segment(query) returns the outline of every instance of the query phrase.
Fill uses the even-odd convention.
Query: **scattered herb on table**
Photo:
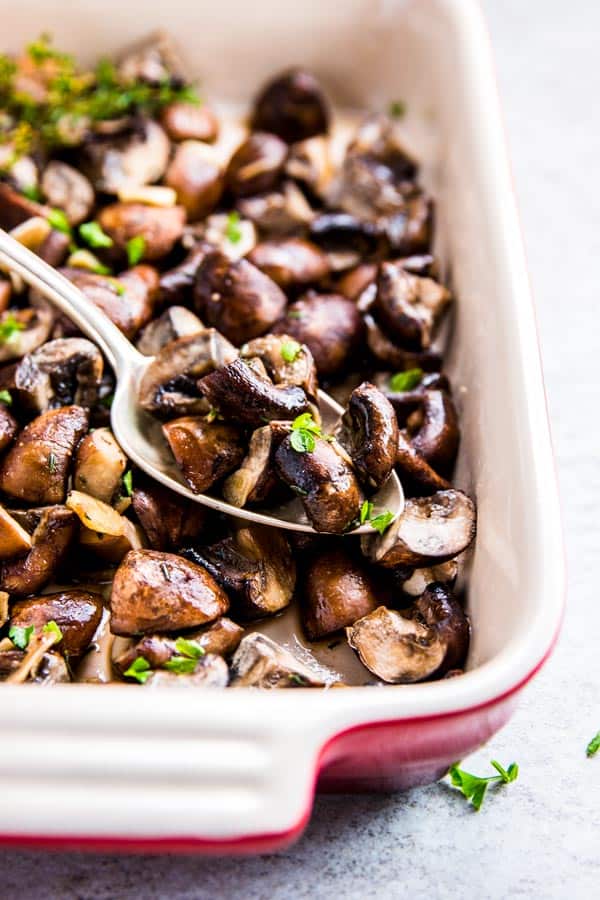
[[[586,748],[586,755],[591,758],[600,750],[600,731],[591,739]]]
[[[493,776],[481,777],[467,772],[459,768],[458,763],[452,766],[449,771],[452,786],[458,789],[477,811],[479,811],[485,798],[488,786],[507,784],[516,780],[519,773],[519,766],[513,762],[505,769],[496,760],[492,760],[491,764],[498,774]]]

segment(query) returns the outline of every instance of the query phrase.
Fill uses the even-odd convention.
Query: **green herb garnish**
[[[240,225],[240,217],[238,211],[233,211],[228,214],[226,227],[225,230],[225,236],[230,243],[235,244],[241,240],[242,236],[242,231]]]
[[[281,355],[285,362],[292,363],[296,360],[302,349],[300,344],[294,340],[283,341],[281,348]]]
[[[417,386],[422,380],[424,373],[422,369],[418,368],[414,368],[403,372],[395,373],[390,379],[389,384],[391,391],[400,393],[411,390]]]
[[[63,634],[60,628],[53,619],[43,626],[43,633],[51,634],[55,637],[53,643],[56,644],[60,642],[63,638]]]
[[[130,267],[135,266],[143,258],[146,246],[145,238],[141,235],[137,235],[128,240],[126,246],[126,250]]]
[[[182,656],[175,656],[164,663],[164,668],[177,674],[177,675],[186,674],[191,674],[195,671],[197,664],[197,658],[193,658]]]
[[[16,334],[24,329],[25,325],[17,319],[10,311],[0,322],[0,343],[7,343],[14,338]]]
[[[175,648],[181,656],[188,657],[195,660],[205,655],[207,653],[202,646],[195,641],[193,641],[180,637],[175,642]]]
[[[600,750],[600,730],[591,740],[588,744],[586,748],[586,755],[591,758]]]
[[[292,319],[301,319],[303,316],[303,311],[298,309],[294,309],[296,310],[288,310],[287,314],[287,318]]]
[[[144,684],[153,673],[149,663],[144,657],[137,657],[124,673],[124,677],[130,677],[136,679],[140,684]]]
[[[21,188],[21,194],[31,201],[36,202],[40,202],[42,198],[41,193],[39,189],[36,185],[29,185]]]
[[[309,413],[303,413],[296,418],[292,424],[292,430],[290,436],[290,443],[294,450],[301,453],[314,451],[316,444],[316,437],[322,437],[322,432],[320,427],[314,420],[313,416]]]
[[[507,784],[516,780],[519,773],[519,766],[513,762],[505,769],[496,760],[492,760],[491,764],[499,774],[494,776],[482,777],[471,774],[459,768],[457,763],[449,769],[449,775],[453,786],[459,789],[466,799],[470,801],[477,812],[481,807],[489,784]]]
[[[390,103],[388,108],[388,112],[391,117],[396,119],[400,119],[404,117],[406,113],[406,105],[403,101],[399,100],[395,100]]]
[[[360,515],[360,524],[362,525],[370,519],[372,514],[373,506],[372,502],[365,500],[361,506]]]
[[[116,278],[111,278],[110,281],[111,285],[114,289],[118,296],[123,296],[126,291],[124,285]]]
[[[21,650],[25,650],[29,643],[31,636],[34,631],[34,626],[21,627],[19,626],[11,626],[8,635],[10,639],[17,648]]]
[[[130,469],[123,474],[122,480],[124,488],[126,492],[126,496],[131,497],[133,492],[132,479],[132,470]]]
[[[71,235],[71,226],[65,213],[60,209],[51,209],[47,215],[47,220],[52,228],[68,235]]]
[[[48,456],[48,467],[51,474],[56,473],[57,469],[57,458],[55,453],[51,451]]]
[[[394,519],[394,515],[391,511],[387,510],[386,511],[370,519],[371,526],[382,536]]]
[[[97,221],[91,221],[79,225],[79,233],[83,240],[92,248],[103,248],[112,247],[114,242],[110,236],[105,233]]]
[[[12,404],[12,397],[9,391],[3,388],[0,392],[0,402],[1,402],[9,406]]]
[[[301,686],[305,686],[307,683],[307,681],[299,675],[295,673],[289,673],[289,680]]]

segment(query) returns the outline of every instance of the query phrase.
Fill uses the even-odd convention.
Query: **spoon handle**
[[[0,263],[20,276],[25,282],[34,287],[71,319],[81,330],[89,338],[98,345],[119,377],[148,359],[139,353],[111,320],[78,288],[63,275],[0,228]]]

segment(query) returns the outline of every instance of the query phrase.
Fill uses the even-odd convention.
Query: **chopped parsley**
[[[0,322],[0,343],[7,343],[13,339],[18,332],[24,330],[25,325],[17,319],[10,311]]]
[[[299,675],[295,673],[289,673],[289,680],[301,686],[306,686],[307,682],[304,678]]]
[[[399,100],[395,100],[389,103],[388,112],[391,118],[400,119],[404,117],[406,113],[406,105],[403,101]]]
[[[288,363],[292,363],[296,360],[302,349],[300,344],[294,340],[287,340],[282,343],[281,348],[281,355],[284,361]]]
[[[400,393],[411,390],[417,386],[422,380],[424,373],[422,369],[418,368],[414,368],[403,372],[395,373],[390,379],[389,384],[391,391]]]
[[[0,392],[0,402],[8,405],[12,405],[12,397],[9,391],[3,388]]]
[[[371,501],[365,500],[361,506],[360,515],[360,524],[362,525],[370,519],[372,514],[373,505]]]
[[[586,755],[591,758],[600,750],[600,730],[591,740],[588,744],[586,748]]]
[[[184,656],[175,656],[164,663],[164,668],[178,675],[185,674],[191,674],[195,671],[197,664],[197,658],[195,658]]]
[[[195,641],[193,641],[180,637],[175,642],[175,647],[180,655],[195,660],[205,655],[206,652],[202,646]]]
[[[36,185],[29,185],[21,188],[21,194],[31,201],[36,202],[40,202],[42,198],[41,193],[39,189]]]
[[[20,650],[25,650],[29,643],[31,637],[34,631],[34,625],[25,627],[15,626],[10,627],[8,635],[13,644]]]
[[[226,227],[225,230],[225,235],[228,241],[233,244],[237,244],[242,238],[242,231],[240,225],[240,217],[238,211],[233,211],[228,214]]]
[[[71,226],[67,217],[63,210],[54,208],[56,209],[51,209],[47,215],[47,220],[52,228],[68,235],[71,235]]]
[[[111,237],[105,233],[97,221],[91,221],[79,225],[79,233],[82,239],[92,248],[105,248],[113,246],[113,241]]]
[[[391,511],[387,510],[382,513],[370,519],[371,526],[382,536],[394,519],[394,515]]]
[[[140,262],[144,255],[146,247],[145,238],[140,234],[129,239],[126,245],[126,250],[130,268]]]
[[[489,785],[494,784],[507,784],[516,780],[519,773],[519,766],[513,762],[505,769],[496,760],[492,760],[491,764],[499,775],[484,777],[477,776],[460,769],[456,763],[448,770],[452,785],[462,792],[464,797],[471,802],[475,810],[479,811],[483,802]]]
[[[131,497],[133,492],[132,479],[132,469],[128,469],[124,474],[122,478],[123,485],[126,493],[126,496]]]
[[[56,473],[57,469],[57,458],[55,453],[51,451],[48,456],[48,468],[51,474]]]
[[[304,413],[295,418],[292,424],[292,430],[290,436],[290,442],[293,449],[301,453],[314,451],[316,444],[316,437],[323,437],[321,427],[315,422],[313,416],[309,413]]]
[[[153,673],[149,663],[145,658],[140,656],[134,660],[127,670],[123,673],[124,677],[129,677],[137,680],[140,684],[144,684]]]
[[[287,314],[287,318],[292,319],[301,319],[303,316],[303,311],[299,309],[291,309],[293,310],[288,310]]]
[[[123,296],[126,292],[124,285],[116,278],[110,278],[110,282],[115,291],[118,296]]]
[[[47,624],[45,624],[42,630],[44,633],[53,635],[54,639],[53,643],[56,644],[60,642],[63,638],[63,634],[60,628],[54,620],[50,620]]]

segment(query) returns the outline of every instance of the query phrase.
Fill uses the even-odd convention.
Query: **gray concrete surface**
[[[494,42],[539,320],[562,491],[570,571],[569,609],[558,652],[526,694],[515,718],[485,749],[468,760],[471,770],[484,771],[490,758],[521,763],[521,778],[475,815],[453,791],[440,784],[399,796],[329,797],[318,799],[310,828],[299,843],[284,854],[244,860],[57,855],[12,852],[1,854],[0,896],[7,900],[54,898],[90,900],[233,898],[401,898],[478,898],[590,898],[600,893],[600,757],[589,761],[583,753],[587,741],[600,727],[600,602],[594,568],[600,537],[599,399],[600,395],[600,102],[600,7],[589,0],[487,0],[485,5]]]

